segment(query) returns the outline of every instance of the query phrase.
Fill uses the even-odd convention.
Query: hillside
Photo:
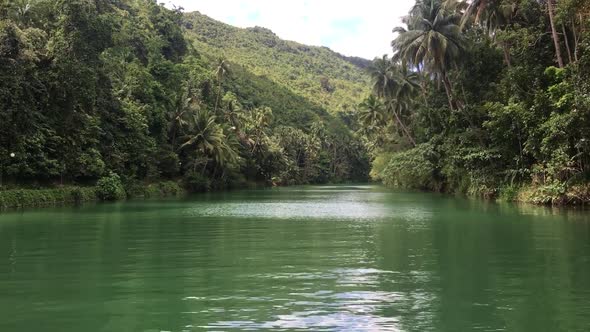
[[[349,126],[354,122],[350,111],[366,93],[366,78],[362,69],[367,63],[361,59],[345,57],[329,50],[282,41],[265,28],[239,29],[215,21],[196,13],[188,14],[168,9],[152,0],[98,1],[75,0],[61,1],[41,0],[30,3],[0,0],[0,193],[8,189],[59,187],[66,185],[98,185],[115,190],[100,196],[104,199],[116,199],[135,191],[144,184],[170,180],[183,184],[190,192],[239,187],[253,184],[280,185],[366,180],[369,162],[363,143]]]
[[[269,29],[258,27],[242,29],[219,22],[197,12],[184,14],[185,37],[190,40],[197,51],[212,58],[223,56],[231,62],[240,65],[249,72],[263,79],[267,79],[283,88],[332,113],[355,107],[368,92],[368,78],[364,70],[369,64],[368,60],[352,57],[346,57],[323,47],[306,46],[295,42],[282,40]]]

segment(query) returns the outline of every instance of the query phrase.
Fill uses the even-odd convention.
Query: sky
[[[393,38],[392,28],[401,25],[401,17],[407,13],[416,0],[287,0],[159,0],[170,5],[182,6],[187,11],[198,11],[217,20],[242,28],[257,26],[269,28],[281,38],[315,46],[327,46],[333,50],[348,56],[358,56],[368,59],[392,53],[390,43]]]

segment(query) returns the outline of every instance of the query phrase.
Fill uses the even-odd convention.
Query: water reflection
[[[387,193],[379,192],[369,192],[370,187],[335,187],[330,187],[290,189],[288,197],[284,197],[284,193],[269,191],[253,200],[248,201],[216,200],[194,204],[192,209],[184,212],[193,217],[240,218],[289,219],[299,220],[304,219],[328,219],[336,221],[349,220],[359,220],[374,221],[393,218],[400,220],[415,222],[424,222],[432,218],[432,212],[425,205],[414,201],[402,202],[395,206],[388,205],[387,201],[391,198]],[[414,227],[425,227],[419,223],[413,223]]]
[[[261,298],[244,295],[236,296],[206,298],[202,297],[185,297],[184,301],[193,301],[195,306],[199,306],[199,302],[214,303],[214,306],[199,312],[186,312],[196,314],[214,314],[223,313],[224,319],[199,327],[210,329],[233,329],[306,330],[321,331],[325,330],[368,331],[401,331],[398,318],[385,316],[381,313],[389,307],[406,300],[404,294],[379,290],[380,280],[379,276],[393,277],[396,273],[374,269],[350,269],[336,269],[326,272],[267,274],[256,274],[248,277],[263,281],[269,279],[284,279],[297,281],[289,287],[299,291],[286,293],[282,299],[273,297]],[[255,308],[260,302],[264,302],[276,312],[281,312],[270,319],[265,321],[244,320],[239,318],[256,316],[256,309],[247,310],[243,309],[227,310],[236,302],[252,304],[244,306]],[[323,285],[332,285],[336,285],[336,291],[332,288],[317,290]]]
[[[414,331],[590,331],[590,216],[584,211],[560,211],[483,202],[418,193],[398,193],[371,186],[333,186],[292,188],[207,194],[176,201],[141,201],[0,215],[0,331],[36,331],[41,325],[45,331],[189,331],[209,330]]]

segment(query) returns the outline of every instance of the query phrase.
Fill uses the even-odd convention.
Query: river
[[[251,330],[374,331],[590,331],[590,212],[501,204],[423,193],[404,193],[368,186],[313,186],[203,194],[175,200],[152,200],[27,211],[0,214],[0,331],[150,331]]]

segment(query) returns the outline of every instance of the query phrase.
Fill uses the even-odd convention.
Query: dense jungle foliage
[[[462,193],[539,203],[570,204],[590,202],[590,57],[590,2],[573,0],[476,0],[468,1],[446,0],[418,0],[404,20],[405,26],[394,29],[395,38],[392,42],[394,57],[376,58],[370,70],[373,81],[373,94],[362,103],[358,114],[364,136],[368,138],[371,152],[375,158],[372,175],[390,185],[412,188]]]
[[[326,49],[309,47],[279,40],[270,31],[258,28],[243,30],[230,27],[197,14],[185,14],[180,10],[170,10],[152,0],[0,0],[0,187],[45,187],[57,185],[98,185],[97,194],[105,199],[115,199],[124,195],[121,187],[130,188],[139,183],[181,179],[188,189],[198,191],[244,185],[248,183],[284,184],[319,183],[367,179],[369,162],[364,143],[351,129],[354,124],[350,105],[358,104],[368,81],[361,68],[366,63],[358,59],[348,59]],[[310,53],[305,58],[296,52]]]

